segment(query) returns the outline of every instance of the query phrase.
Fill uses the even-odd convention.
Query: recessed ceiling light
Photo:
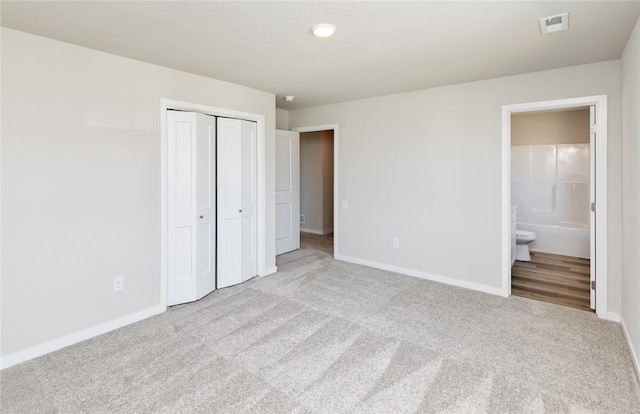
[[[311,27],[311,31],[315,36],[324,38],[325,37],[329,37],[333,35],[337,29],[337,27],[331,24],[318,24]]]
[[[540,19],[539,20],[540,29],[542,34],[548,34],[556,32],[568,30],[568,13],[564,13]]]
[[[284,96],[284,100],[287,102],[292,102],[294,100],[294,96],[288,95],[290,96]]]

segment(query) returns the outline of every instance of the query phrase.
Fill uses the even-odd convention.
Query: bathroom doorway
[[[503,284],[505,296],[512,294],[561,304],[587,310],[594,309],[600,317],[607,318],[606,295],[606,96],[591,97],[503,106],[503,260]],[[530,232],[518,241],[535,238],[531,243],[531,261],[516,261],[512,271],[512,243],[516,229]],[[515,226],[512,226],[512,203],[520,204],[516,211]],[[593,210],[592,206],[597,207],[598,221]],[[522,252],[523,241],[517,249]]]
[[[511,201],[516,219],[516,256],[511,271],[511,286],[513,295],[549,302],[584,310],[591,310],[595,307],[590,288],[590,198],[590,175],[591,107],[585,106],[511,114]]]

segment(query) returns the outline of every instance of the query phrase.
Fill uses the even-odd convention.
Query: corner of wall
[[[276,109],[276,129],[285,130],[289,130],[289,111],[283,109],[277,108]]]
[[[630,355],[635,368],[637,378],[640,382],[640,359],[638,355],[635,351],[632,345],[631,339],[627,330],[626,324],[625,323],[624,318],[621,317],[620,320],[625,340],[629,349]]]

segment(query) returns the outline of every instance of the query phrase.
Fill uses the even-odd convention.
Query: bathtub
[[[517,229],[529,231],[536,233],[536,240],[529,245],[530,250],[575,257],[590,258],[590,231],[588,226],[576,225],[564,226],[541,224],[522,223],[517,221],[516,226]]]

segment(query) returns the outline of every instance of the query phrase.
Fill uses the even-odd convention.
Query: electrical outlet
[[[396,248],[400,248],[400,243],[399,238],[393,238],[393,247]]]
[[[305,216],[304,214],[300,214],[300,224],[305,224],[306,222]]]
[[[113,290],[114,292],[118,291],[123,290],[124,286],[123,283],[123,276],[121,275],[113,278]]]
[[[347,210],[348,208],[348,204],[347,200],[343,200],[342,203],[342,208],[343,210]]]

